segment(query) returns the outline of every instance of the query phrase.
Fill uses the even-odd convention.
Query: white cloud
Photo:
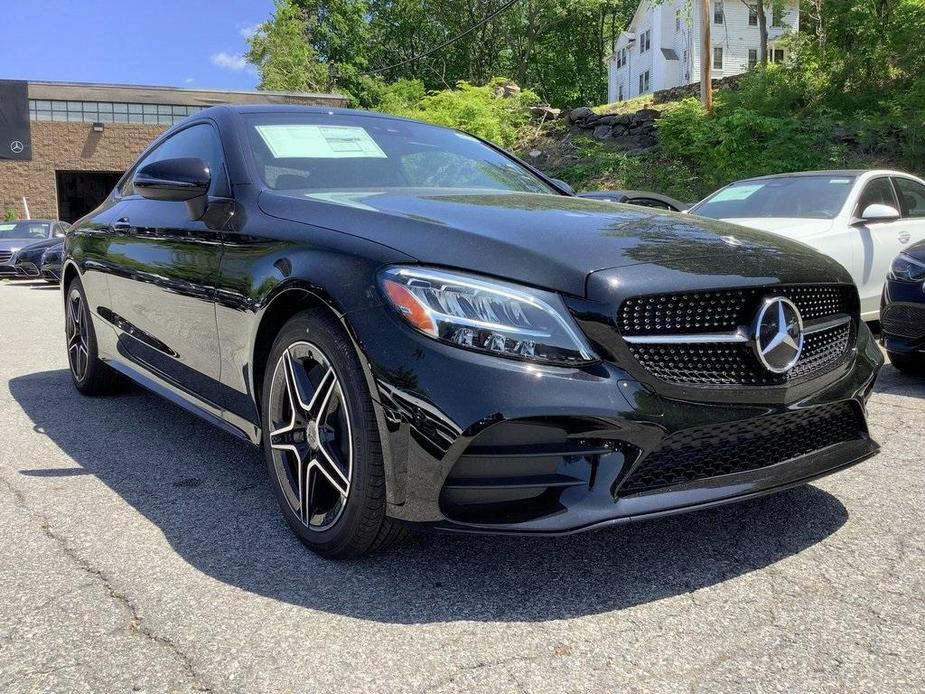
[[[243,39],[248,40],[257,32],[260,27],[260,22],[255,24],[247,25],[239,25],[238,29],[240,34]]]
[[[210,60],[213,64],[224,69],[235,71],[242,71],[246,69],[248,65],[246,60],[242,54],[238,53],[231,53],[223,51],[211,55]]]
[[[196,78],[192,77],[187,77],[184,81],[185,84],[190,84],[194,82]]]

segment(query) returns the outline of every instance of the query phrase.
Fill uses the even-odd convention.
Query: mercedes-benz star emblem
[[[765,300],[757,315],[754,328],[754,346],[759,360],[771,373],[784,373],[790,370],[798,361],[801,355],[804,343],[803,323],[798,309],[791,301],[782,297],[772,297]]]
[[[10,143],[10,149],[13,153],[18,154],[23,152],[24,146],[22,142],[18,140],[15,140]]]

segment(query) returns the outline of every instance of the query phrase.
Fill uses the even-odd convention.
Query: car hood
[[[37,239],[0,239],[0,250],[7,251],[14,253],[32,244],[37,242]]]
[[[28,252],[33,252],[43,250],[55,245],[63,244],[63,239],[57,237],[35,241],[29,241],[28,239],[20,249],[21,251]]]
[[[588,275],[596,271],[645,263],[667,263],[674,269],[684,266],[686,259],[709,257],[717,275],[741,274],[765,278],[776,274],[792,255],[817,255],[812,249],[780,237],[714,220],[568,196],[525,193],[407,190],[387,192],[321,193],[262,191],[258,206],[270,216],[326,227],[383,244],[424,263],[467,269],[581,296],[585,295]]]
[[[739,225],[758,230],[770,232],[791,238],[798,239],[811,237],[829,232],[834,224],[833,220],[827,219],[785,218],[729,218],[722,221]]]

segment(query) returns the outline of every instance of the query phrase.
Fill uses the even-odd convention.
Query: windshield
[[[373,117],[319,114],[278,113],[247,115],[248,137],[260,177],[269,188],[276,190],[321,191],[383,191],[405,188],[423,188],[447,190],[478,189],[543,193],[557,192],[527,169],[471,136],[453,130],[412,122]]]
[[[46,222],[24,221],[16,221],[14,222],[0,222],[0,239],[44,239],[49,237],[50,233],[50,224]]]
[[[788,218],[833,219],[841,210],[854,183],[854,177],[842,175],[813,175],[786,177],[738,182],[722,189],[691,210],[691,214],[718,219],[757,218]]]

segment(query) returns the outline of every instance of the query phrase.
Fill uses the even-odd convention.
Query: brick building
[[[224,91],[75,83],[29,82],[26,87],[31,148],[31,160],[0,157],[0,219],[9,209],[24,217],[24,197],[32,218],[58,218],[71,222],[94,208],[104,199],[118,179],[153,138],[175,122],[200,109],[217,104],[280,103],[338,106],[347,105],[344,97],[330,94]],[[3,138],[0,149],[23,150],[18,139]],[[27,140],[25,157],[30,154]]]

